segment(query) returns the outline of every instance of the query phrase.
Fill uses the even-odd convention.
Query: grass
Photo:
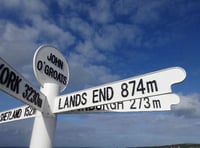
[[[177,144],[173,145],[169,145],[157,146],[152,146],[138,147],[141,148],[200,148],[200,144]],[[130,146],[129,148],[131,148]]]

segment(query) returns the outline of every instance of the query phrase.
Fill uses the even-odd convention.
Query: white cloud
[[[113,7],[113,11],[114,11],[116,15],[123,16],[130,16],[134,15],[134,12],[138,10],[137,9],[138,5],[137,6],[138,1],[134,0],[135,1],[131,0],[117,0],[119,1],[114,1]]]
[[[90,17],[92,21],[97,22],[95,23],[105,24],[111,22],[112,22],[113,18],[113,14],[112,14],[110,6],[112,4],[109,1],[105,0],[98,0],[100,1],[96,1],[96,5],[94,7],[90,7],[89,14]]]
[[[138,1],[137,4],[137,10],[135,14],[134,14],[132,18],[133,22],[137,23],[138,24],[148,24],[159,21],[160,19],[160,12],[163,8],[163,6],[165,6],[167,1],[163,1],[165,0],[161,1]]]
[[[61,18],[64,26],[65,25],[66,26],[67,24],[69,28],[70,26],[70,30],[71,29],[75,32],[79,34],[82,39],[86,40],[90,40],[93,36],[95,31],[90,24],[86,21],[78,17],[73,17],[71,18]]]
[[[180,94],[179,97],[180,95],[180,103],[173,108],[176,115],[185,117],[186,118],[199,118],[200,116],[200,94],[190,94],[185,96]]]
[[[11,63],[15,66],[19,67],[23,64],[26,63],[26,64],[31,62],[30,59],[33,54],[35,47],[36,49],[36,44],[33,42],[36,38],[38,34],[38,31],[35,29],[27,26],[23,28],[21,28],[15,25],[10,23],[6,23],[3,29],[4,30],[2,34],[0,36],[1,40],[0,41],[0,52],[2,57],[6,59],[5,60]]]
[[[115,50],[119,48],[119,45],[124,44],[122,45],[133,44],[138,45],[137,40],[138,36],[140,35],[141,31],[138,27],[134,25],[119,24],[116,24],[112,25],[105,25],[97,31],[95,35],[94,42],[95,46],[101,49],[106,50]]]
[[[173,112],[169,112],[162,113],[152,113],[148,112],[144,113],[106,113],[86,114],[66,115],[62,115],[63,118],[59,118],[59,120],[56,137],[56,143],[61,145],[76,146],[88,146],[93,147],[97,146],[102,147],[127,147],[153,145],[160,145],[172,143],[182,143],[192,141],[198,141],[199,135],[198,130],[199,123],[198,119],[189,119],[185,120],[185,118],[174,116]],[[191,135],[185,139],[185,137],[189,132]],[[77,137],[78,137],[82,140],[77,143]],[[89,145],[87,140],[90,139]]]
[[[3,39],[8,42],[24,41],[31,41],[35,40],[38,32],[36,29],[32,28],[27,26],[23,28],[19,28],[19,27],[13,24],[9,23],[7,23],[5,27],[5,30],[3,35]]]
[[[1,5],[7,9],[14,9],[19,8],[17,9],[22,9],[22,11],[24,11],[30,14],[37,13],[45,12],[47,11],[47,7],[44,4],[44,3],[39,0],[29,1],[29,2],[25,0],[15,0],[13,1],[1,0]]]
[[[76,48],[78,53],[79,54],[85,59],[85,63],[83,64],[86,64],[86,62],[89,63],[102,62],[106,60],[106,58],[104,54],[100,52],[96,49],[95,48],[93,45],[94,44],[89,41],[87,41],[83,43],[79,43]]]
[[[37,39],[39,33],[38,30],[32,27],[27,26],[23,27],[16,26],[15,24],[9,23],[5,23],[4,27],[3,28],[3,32],[0,36],[0,53],[1,57],[17,71],[27,78],[30,81],[36,80],[34,78],[32,64],[34,52],[38,47],[39,45],[35,42]]]
[[[29,141],[31,137],[31,133],[33,124],[33,120],[31,119],[27,119],[29,120],[23,120],[12,123],[14,122],[12,122],[4,124],[1,124],[0,129],[0,140],[1,138],[0,146],[2,147],[9,146],[14,147],[12,146],[18,147],[16,146],[22,147],[27,146],[29,145]],[[16,140],[13,140],[14,139]]]
[[[59,48],[63,51],[73,44],[75,44],[75,50],[68,54],[70,55],[69,59],[71,75],[72,82],[72,86],[76,86],[85,87],[110,81],[118,79],[118,75],[113,75],[109,69],[105,66],[101,65],[95,65],[106,60],[106,56],[97,49],[92,41],[94,33],[92,26],[87,22],[78,17],[72,18],[68,24],[73,30],[78,32],[82,36],[85,41],[81,43],[76,36],[77,43],[75,43],[75,37],[69,32],[65,30],[65,27],[61,28],[61,27],[49,21],[47,16],[48,10],[44,4],[39,1],[34,2],[32,6],[29,6],[27,1],[22,1],[22,5],[20,5],[20,8],[23,9],[24,14],[24,18],[31,20],[31,24],[24,22],[22,26],[20,25],[9,22],[10,21],[1,22],[1,33],[0,52],[2,57],[7,61],[13,65],[17,67],[18,71],[25,74],[27,78],[33,77],[32,64],[32,60],[34,52],[39,45],[39,43],[49,43]],[[6,8],[14,7],[18,7],[20,3],[13,4],[12,6],[6,3]],[[79,79],[81,74],[81,79]]]
[[[53,24],[48,20],[48,17],[44,17],[48,11],[47,7],[40,1],[35,1],[31,2],[25,1],[18,1],[12,4],[6,1],[1,1],[2,5],[6,11],[10,11],[10,13],[15,13],[18,9],[23,12],[20,16],[24,21],[20,22],[21,24],[17,22],[10,21],[9,19],[0,21],[0,51],[1,57],[14,67],[18,71],[24,75],[25,77],[30,79],[33,78],[32,62],[34,53],[37,48],[42,44],[52,44],[61,50],[63,50],[74,43],[74,37],[69,32],[64,30],[55,24]],[[32,23],[27,23],[26,20],[30,20],[28,21]]]
[[[47,20],[42,20],[44,19],[39,17],[34,20],[34,27],[39,31],[38,40],[42,40],[40,42],[48,43],[52,44],[57,47],[57,46],[61,48],[60,50],[62,50],[63,48],[67,49],[66,48],[74,43],[74,38],[71,34],[70,32],[64,30],[58,26],[54,24],[53,24]]]
[[[105,66],[96,64],[94,63],[103,62],[105,59],[106,61],[106,56],[100,53],[94,48],[91,46],[93,45],[88,42],[84,43],[82,43],[77,47],[77,51],[71,53],[68,60],[69,64],[70,74],[70,84],[69,82],[71,88],[75,88],[77,89],[89,87],[107,82],[112,81],[119,79],[119,76],[112,74],[112,72]]]

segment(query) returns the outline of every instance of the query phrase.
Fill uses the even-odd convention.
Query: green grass
[[[200,144],[177,144],[173,145],[169,145],[157,146],[152,146],[138,147],[141,148],[200,148]],[[127,147],[130,148],[132,147]]]

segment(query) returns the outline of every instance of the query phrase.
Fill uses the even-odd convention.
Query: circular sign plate
[[[45,82],[46,83],[54,83],[59,85],[60,87],[60,91],[63,91],[66,87],[68,83],[69,79],[69,70],[68,65],[63,55],[54,47],[50,45],[41,45],[37,50],[34,55],[33,62],[33,67],[35,76],[39,83],[43,86]]]

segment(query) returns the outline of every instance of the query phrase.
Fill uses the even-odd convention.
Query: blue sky
[[[187,73],[187,79],[182,83],[178,84],[173,87],[173,92],[179,94],[181,99],[180,103],[174,107],[172,111],[168,112],[111,113],[69,114],[58,116],[57,127],[55,137],[55,146],[78,146],[113,147],[156,145],[183,143],[199,143],[200,117],[200,94],[199,90],[200,78],[199,50],[200,46],[200,1],[196,0],[127,0],[67,0],[51,1],[45,0],[41,1],[37,0],[0,0],[0,56],[21,73],[39,89],[39,85],[34,76],[32,66],[32,62],[34,53],[39,46],[43,44],[51,44],[55,46],[63,53],[69,64],[70,78],[68,87],[62,94],[130,77],[170,67],[177,66],[183,67]],[[29,145],[33,123],[33,119],[20,121],[0,125],[0,146],[25,146]],[[24,105],[17,100],[1,92],[0,95],[0,111]]]

